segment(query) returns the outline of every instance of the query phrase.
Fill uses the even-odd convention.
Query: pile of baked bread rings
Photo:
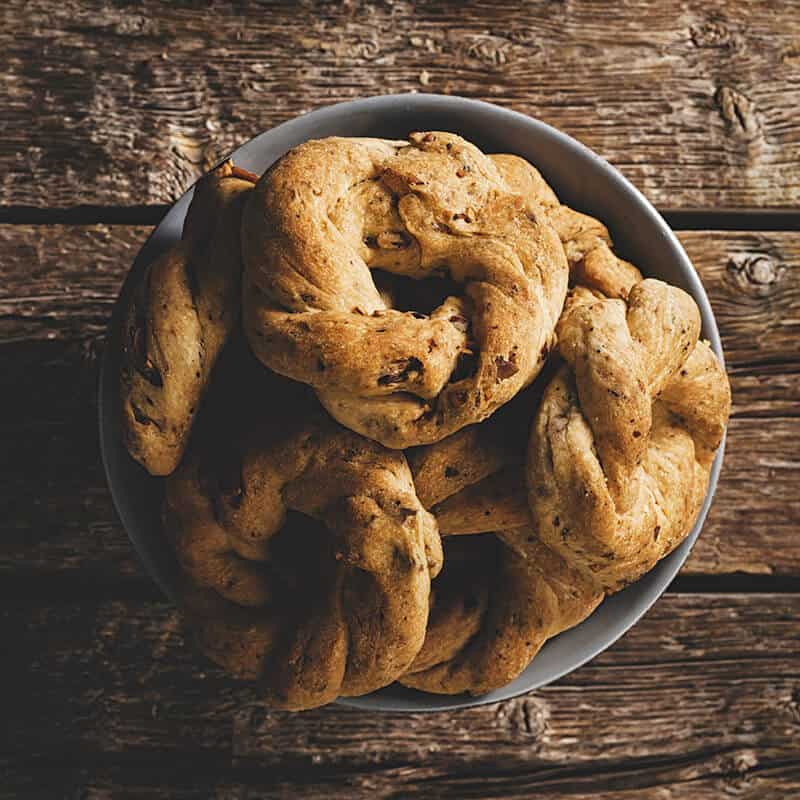
[[[227,162],[198,182],[179,243],[153,263],[131,294],[125,316],[120,384],[122,428],[129,452],[150,474],[165,477],[163,528],[182,569],[182,610],[205,653],[234,675],[255,680],[268,704],[299,711],[398,682],[427,692],[481,694],[519,676],[547,639],[582,621],[608,595],[638,579],[688,535],[705,497],[711,465],[729,416],[730,392],[725,372],[701,334],[696,302],[680,289],[649,278],[615,254],[607,229],[597,220],[564,206],[532,165],[513,155],[488,155],[455,134],[413,133],[406,142],[344,137],[310,141],[289,152],[260,178]]]

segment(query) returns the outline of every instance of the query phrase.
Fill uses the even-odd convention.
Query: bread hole
[[[417,357],[409,357],[411,358],[397,360],[391,363],[386,373],[382,375],[378,378],[378,384],[382,386],[390,386],[407,382],[413,380],[421,375],[424,369],[423,363]]]
[[[398,275],[376,268],[371,271],[374,283],[385,302],[393,309],[404,312],[411,311],[429,315],[449,297],[461,295],[462,287],[452,279],[443,267],[441,275],[418,280],[402,275]]]
[[[144,425],[154,425],[160,429],[160,428],[156,421],[150,417],[138,407],[132,400],[130,403],[131,410],[137,423]]]

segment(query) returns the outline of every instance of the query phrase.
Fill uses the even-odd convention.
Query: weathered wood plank
[[[108,0],[7,0],[0,11],[0,62],[5,88],[0,132],[0,204],[26,206],[137,205],[171,201],[220,156],[257,133],[310,109],[352,97],[417,90],[482,98],[544,119],[578,138],[614,163],[663,208],[800,206],[800,86],[795,79],[800,61],[800,17],[795,3],[764,0],[740,5],[718,0],[696,5],[642,0],[599,6],[592,3],[440,2],[265,3],[222,0],[207,4],[113,3]]]
[[[148,230],[123,226],[0,226],[0,385],[5,413],[0,423],[7,458],[0,460],[0,511],[0,569],[7,574],[51,575],[65,571],[88,575],[110,589],[120,576],[141,576],[141,570],[112,508],[99,459],[94,402],[96,371],[105,327],[119,284]],[[800,461],[795,450],[800,426],[800,234],[778,233],[687,232],[680,235],[708,288],[721,327],[734,389],[734,410],[723,477],[708,522],[685,570],[694,574],[736,572],[800,575],[800,495]]]
[[[173,612],[163,603],[58,604],[3,618],[5,633],[16,638],[6,660],[9,679],[3,683],[5,779],[2,789],[17,797],[40,796],[58,786],[60,796],[122,797],[292,797],[401,797],[415,790],[427,797],[455,797],[716,798],[730,794],[747,798],[790,797],[800,789],[800,683],[795,665],[800,652],[800,595],[667,595],[616,646],[556,684],[519,699],[453,714],[369,714],[336,707],[295,715],[264,709],[251,687],[235,683],[194,655]],[[24,674],[26,693],[14,689]]]
[[[291,770],[230,765],[227,758],[209,761],[208,753],[193,757],[192,763],[135,762],[119,766],[93,763],[91,767],[63,767],[38,771],[22,777],[14,772],[0,790],[0,797],[10,800],[50,797],[78,797],[84,800],[183,800],[212,797],[228,800],[347,800],[382,798],[393,800],[410,797],[494,800],[535,797],[542,800],[664,800],[719,800],[729,795],[740,800],[795,800],[799,779],[796,763],[756,761],[751,748],[717,754],[689,754],[678,762],[629,762],[617,767],[602,766],[602,771],[560,772],[529,777],[527,770],[495,775],[491,767],[467,761],[457,763],[458,774],[429,780],[413,765],[369,769],[357,774],[313,771],[313,779],[303,764]]]

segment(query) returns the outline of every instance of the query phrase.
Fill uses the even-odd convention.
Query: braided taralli
[[[638,579],[687,536],[705,497],[713,458],[723,434],[730,410],[730,389],[724,371],[707,344],[699,340],[700,320],[696,305],[684,291],[655,280],[645,280],[632,288],[628,302],[599,298],[584,289],[575,290],[559,323],[559,351],[566,364],[547,388],[532,426],[527,459],[529,499],[535,529],[540,539],[610,593]]]
[[[478,695],[505,685],[525,669],[547,639],[579,623],[595,609],[604,594],[596,582],[570,567],[567,561],[538,540],[532,528],[524,480],[525,439],[541,388],[535,384],[486,422],[466,428],[437,443],[412,450],[407,454],[419,498],[435,515],[444,540],[445,566],[432,588],[430,617],[424,645],[400,683],[428,692],[452,694],[467,692]]]
[[[217,434],[215,444],[196,439],[182,466],[167,479],[164,524],[189,583],[183,607],[207,655],[236,675],[257,679],[264,697],[274,708],[303,709],[322,705],[341,695],[361,695],[389,684],[407,669],[423,644],[428,614],[430,583],[441,567],[442,555],[435,520],[419,503],[404,456],[342,428],[302,399],[282,403],[273,396],[272,408],[292,406],[298,414],[293,421],[283,412],[247,430],[241,442]]]
[[[120,384],[122,410],[122,430],[129,453],[153,475],[167,475],[175,469],[186,447],[189,433],[218,355],[239,318],[241,282],[240,222],[244,198],[253,188],[256,177],[226,162],[198,182],[184,225],[182,240],[150,265],[132,294],[125,313]]]
[[[554,329],[566,293],[568,269],[563,249],[538,205],[512,192],[491,160],[462,138],[448,133],[413,134],[408,143],[369,139],[327,139],[309,142],[293,150],[262,178],[246,207],[242,233],[247,285],[244,295],[245,328],[256,356],[275,371],[313,386],[326,409],[345,426],[395,449],[432,442],[490,415],[536,377],[552,344]],[[431,314],[387,309],[370,272],[374,268],[416,280],[438,278],[446,295]]]
[[[546,639],[580,622],[609,594],[638,578],[686,537],[705,497],[710,467],[729,415],[730,395],[727,378],[707,344],[699,341],[699,315],[695,304],[684,292],[652,279],[632,286],[627,304],[581,286],[572,291],[558,327],[560,352],[567,365],[520,395],[492,419],[408,454],[420,500],[435,513],[445,542],[445,568],[434,583],[426,642],[401,683],[438,693],[482,693],[509,683],[527,666]],[[519,454],[519,443],[532,426],[527,461]],[[531,491],[528,499],[523,484],[526,462]]]

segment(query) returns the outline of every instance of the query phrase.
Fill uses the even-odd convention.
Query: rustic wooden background
[[[631,800],[800,798],[800,171],[800,4],[796,2],[436,2],[265,3],[3,0],[0,23],[0,453],[0,643],[0,796],[89,798],[424,797],[520,797]],[[335,707],[295,716],[266,710],[249,688],[235,685],[190,652],[175,614],[142,570],[114,513],[99,461],[94,384],[107,318],[124,273],[163,209],[224,153],[262,130],[323,104],[365,95],[410,90],[461,94],[531,113],[579,138],[614,163],[646,193],[677,230],[706,284],[722,331],[735,400],[724,473],[708,523],[682,575],[639,625],[595,661],[545,689],[509,702],[446,715],[371,715]]]

